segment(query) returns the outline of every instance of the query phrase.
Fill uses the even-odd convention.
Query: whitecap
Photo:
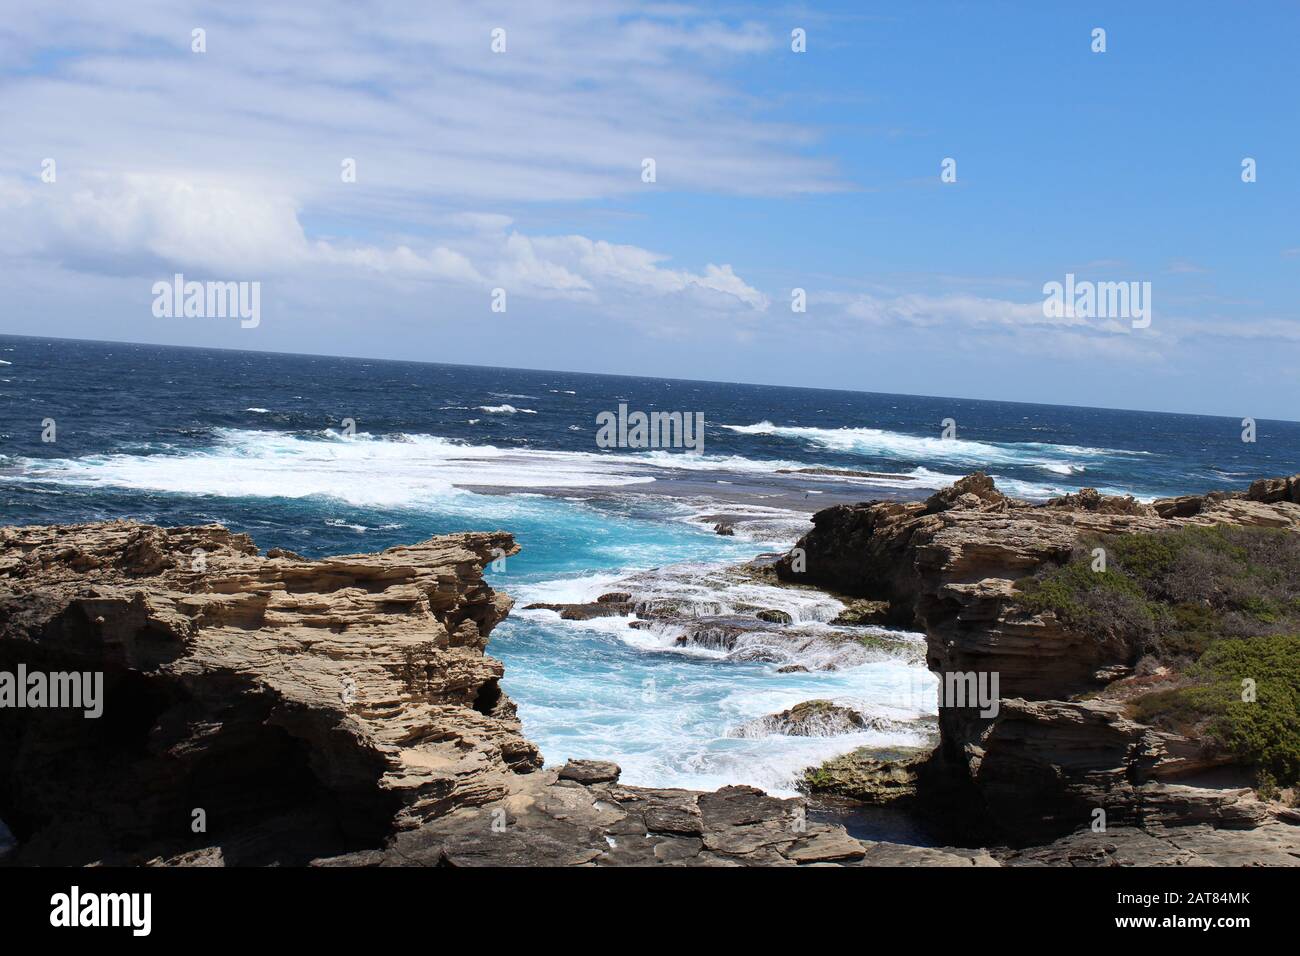
[[[536,410],[524,408],[521,409],[509,404],[503,404],[498,406],[478,406],[479,410],[492,414],[537,414]]]
[[[1028,443],[1001,443],[932,436],[920,436],[874,428],[860,427],[825,428],[797,426],[779,426],[766,420],[750,425],[725,424],[721,427],[739,434],[770,436],[801,441],[813,446],[861,456],[942,463],[985,468],[998,465],[1039,466],[1055,471],[1076,466],[1070,459],[1098,460],[1113,456],[1128,456],[1145,453],[1116,449],[1032,442]],[[1074,473],[1062,470],[1062,474]]]
[[[309,437],[277,431],[214,429],[215,445],[178,454],[98,454],[75,459],[22,459],[23,475],[3,477],[7,481],[39,481],[228,497],[327,497],[362,506],[419,508],[437,500],[467,494],[457,486],[468,484],[508,488],[615,487],[654,481],[651,476],[632,474],[594,454],[554,452],[523,452],[486,445],[470,445],[430,435],[344,435],[328,428]]]

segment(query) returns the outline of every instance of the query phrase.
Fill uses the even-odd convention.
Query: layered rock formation
[[[1107,833],[1082,832],[1026,850],[926,848],[853,838],[800,799],[780,800],[744,786],[708,793],[622,786],[616,765],[588,760],[546,770],[499,685],[503,667],[483,653],[491,630],[511,607],[481,577],[486,562],[517,549],[505,533],[452,535],[382,553],[307,560],[282,550],[259,554],[248,538],[216,526],[164,529],[130,522],[0,529],[0,670],[98,671],[104,674],[103,717],[88,720],[80,710],[0,708],[0,816],[17,841],[5,859],[21,864],[149,863],[183,865],[789,865],[1280,864],[1300,862],[1300,827],[1264,817],[1252,794],[1187,778],[1210,764],[1197,742],[1157,732],[1126,717],[1117,701],[1079,696],[1113,678],[1123,649],[1088,649],[1056,622],[1017,615],[1006,598],[1011,580],[1067,553],[1085,531],[1155,528],[1172,521],[1231,521],[1295,527],[1300,515],[1287,482],[1256,493],[1144,505],[1084,494],[1037,508],[1003,498],[986,479],[975,478],[920,505],[862,505],[822,512],[805,542],[806,582],[814,580],[886,605],[892,619],[926,630],[932,667],[1003,670],[1001,713],[990,721],[960,710],[943,711],[941,761],[888,763],[878,754],[850,754],[820,780],[827,792],[856,792],[868,781],[883,800],[920,793],[937,776],[966,784],[964,795],[1002,821],[1045,819],[1076,830],[1098,800],[1112,815]],[[1208,821],[1164,831],[1158,822]],[[1225,838],[1223,823],[1254,828]],[[620,605],[632,597],[619,592],[600,604]],[[1127,811],[1142,829],[1122,827]],[[885,605],[861,604],[875,617]]]
[[[21,664],[50,671],[104,672],[104,715],[96,720],[65,710],[0,710],[0,815],[21,840],[20,861],[67,863],[136,858],[156,848],[206,841],[193,830],[200,810],[211,841],[270,827],[280,834],[268,846],[248,849],[250,860],[295,859],[285,831],[298,834],[305,854],[369,844],[460,807],[483,804],[506,795],[508,778],[540,768],[540,754],[521,734],[512,703],[498,688],[503,666],[483,653],[491,628],[507,613],[511,601],[482,582],[481,569],[496,556],[518,550],[508,534],[462,534],[372,554],[307,561],[283,551],[261,556],[248,538],[215,526],[165,529],[128,522],[0,529],[0,670]]]
[[[997,716],[982,716],[978,707],[942,706],[934,790],[983,811],[981,818],[1003,836],[1015,839],[1039,838],[1089,824],[1100,807],[1112,823],[1205,822],[1234,827],[1258,826],[1268,809],[1230,773],[1211,780],[1205,774],[1232,762],[1198,741],[1130,720],[1121,701],[1086,698],[1132,670],[1136,648],[1124,634],[1103,640],[1073,630],[1051,613],[1027,614],[1016,600],[1015,581],[1068,560],[1081,538],[1154,532],[1185,524],[1225,524],[1300,529],[1297,478],[1257,482],[1247,493],[1215,493],[1143,504],[1131,498],[1106,497],[1089,490],[1035,506],[1003,496],[988,477],[977,472],[921,503],[880,502],[832,507],[813,516],[814,527],[776,567],[781,578],[889,603],[890,622],[927,633],[929,667],[939,675],[998,674],[1000,698]]]
[[[401,832],[383,849],[320,861],[322,865],[439,866],[562,865],[789,866],[805,864],[860,864],[877,845],[851,838],[842,828],[808,820],[803,800],[774,798],[752,787],[732,786],[708,794],[685,790],[621,787],[616,766],[607,763],[573,762],[557,772],[547,771],[515,780],[512,794],[497,805],[459,810],[415,830]],[[962,860],[961,851],[944,851]]]
[[[503,666],[483,653],[490,631],[511,606],[481,578],[486,562],[518,550],[508,534],[459,534],[372,554],[307,560],[280,550],[261,555],[247,537],[216,526],[163,529],[129,521],[72,526],[0,528],[0,671],[103,672],[102,718],[87,718],[80,709],[0,707],[0,818],[15,832],[16,848],[0,844],[0,856],[10,864],[323,865],[780,865],[932,862],[956,865],[993,864],[989,855],[859,842],[838,826],[809,820],[803,799],[780,800],[746,786],[711,793],[622,787],[614,763],[576,760],[560,770],[543,770],[537,749],[521,736],[513,705],[498,686]]]

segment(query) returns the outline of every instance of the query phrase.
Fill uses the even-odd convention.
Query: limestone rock
[[[1016,601],[1015,581],[1067,560],[1081,537],[1155,532],[1175,526],[1224,524],[1300,529],[1299,476],[1257,481],[1248,492],[1217,492],[1144,504],[1086,489],[1037,506],[1003,496],[987,476],[978,472],[933,495],[925,504],[882,501],[831,507],[813,515],[813,529],[774,567],[781,580],[820,586],[836,593],[888,603],[891,624],[927,633],[929,669],[944,674],[997,673],[1001,706],[996,717],[981,716],[975,707],[941,707],[939,760],[969,788],[965,804],[980,804],[985,815],[1015,829],[1036,820],[1060,832],[1085,822],[1088,808],[1104,805],[1113,817],[1130,823],[1211,821],[1220,826],[1254,826],[1267,817],[1260,803],[1243,796],[1239,785],[1183,785],[1226,761],[1199,741],[1157,731],[1125,718],[1120,704],[1076,699],[1131,671],[1135,649],[1125,634],[1105,641],[1074,632],[1051,613],[1029,614]]]
[[[889,620],[890,604],[886,601],[876,601],[860,599],[851,599],[845,602],[846,608],[832,620],[831,624],[840,626],[885,625]]]
[[[790,736],[807,736],[820,737],[857,732],[867,728],[869,724],[868,718],[857,710],[836,704],[828,700],[817,699],[803,702],[779,713],[766,716],[757,721],[753,731],[744,735],[751,736],[775,734]]]
[[[667,866],[1290,864],[1300,863],[1300,829],[1245,788],[1204,778],[1222,769],[1198,743],[1128,720],[1119,701],[1065,699],[1028,693],[1035,676],[1025,668],[993,719],[946,721],[939,753],[857,755],[856,795],[886,800],[920,788],[934,766],[958,767],[965,776],[964,800],[1022,815],[1028,805],[1072,827],[1092,799],[1127,808],[1137,825],[1113,820],[1104,835],[1082,830],[1028,849],[924,847],[861,840],[809,817],[807,800],[783,800],[742,785],[711,793],[623,786],[616,764],[573,760],[558,772],[545,770],[499,685],[503,667],[483,653],[491,630],[511,606],[481,578],[484,565],[517,547],[505,533],[451,535],[379,553],[306,560],[283,550],[261,556],[247,537],[216,526],[165,529],[128,522],[0,529],[0,669],[22,663],[48,670],[99,670],[105,674],[105,716],[100,722],[60,710],[0,711],[0,814],[16,838],[5,864],[428,866],[518,865]],[[1033,511],[976,480],[936,505],[854,506],[816,529],[839,542],[856,535],[864,550],[839,556],[828,572],[880,587],[862,555],[903,560],[880,600],[928,628],[931,661],[1019,654],[1006,642],[1017,625],[1028,641],[1051,631],[1049,622],[1009,621],[1005,605],[1011,580],[1093,521],[1142,523],[1169,519],[1058,506]],[[1294,526],[1300,506],[1239,496],[1202,499],[1194,519]],[[209,832],[191,832],[194,810],[204,809]],[[619,607],[626,595],[614,591],[593,604]]]
[[[1300,474],[1295,476],[1260,479],[1252,483],[1246,495],[1249,500],[1266,503],[1286,502],[1300,503]]]
[[[541,767],[540,754],[523,736],[511,702],[498,686],[503,666],[483,653],[490,632],[511,604],[482,580],[482,568],[497,555],[518,550],[506,533],[452,535],[369,555],[346,555],[307,562],[286,552],[262,557],[247,537],[214,525],[167,529],[121,521],[84,526],[0,528],[0,667],[104,671],[104,715],[98,722],[64,710],[0,711],[0,813],[20,839],[19,862],[80,863],[100,859],[130,861],[159,841],[189,842],[191,811],[203,808],[212,836],[254,830],[280,816],[309,822],[316,856],[324,840],[346,848],[463,806],[480,805],[505,795],[509,778]],[[287,861],[295,841],[281,840]]]
[[[617,782],[622,770],[617,764],[611,762],[590,760],[569,760],[559,772],[559,778],[563,780],[570,780],[584,784],[607,783]]]
[[[1300,828],[1280,823],[1267,823],[1251,830],[1233,830],[1202,824],[1168,827],[1110,827],[1104,833],[1083,829],[1047,844],[1014,850],[996,849],[992,855],[1006,866],[1300,866]]]
[[[510,796],[493,805],[460,809],[418,828],[396,834],[386,849],[318,859],[316,865],[528,866],[551,865],[638,866],[784,866],[861,863],[868,845],[848,835],[842,828],[808,821],[802,799],[781,800],[750,787],[727,787],[710,794],[683,790],[630,788],[611,783],[580,785],[560,780],[556,773],[545,772],[513,778]]]
[[[882,750],[869,748],[859,749],[827,761],[819,767],[806,771],[800,789],[811,794],[827,794],[851,799],[874,805],[880,805],[916,796],[919,770],[930,759],[932,751],[928,748]]]

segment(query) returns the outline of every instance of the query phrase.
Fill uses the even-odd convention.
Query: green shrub
[[[1133,714],[1137,719],[1193,737],[1207,735],[1236,756],[1242,763],[1255,768],[1260,781],[1287,786],[1300,780],[1300,635],[1269,635],[1246,639],[1222,640],[1212,645],[1197,662],[1188,667],[1185,675],[1199,682],[1192,686],[1148,694],[1134,701]],[[1243,701],[1244,680],[1255,681],[1255,701]]]
[[[1082,541],[1067,563],[1018,582],[1018,603],[1029,613],[1053,612],[1071,629],[1112,645],[1117,641],[1131,650],[1130,664],[1147,655],[1190,682],[1177,689],[1146,693],[1131,704],[1135,718],[1194,737],[1209,738],[1255,769],[1262,786],[1289,785],[1300,781],[1300,636],[1300,534],[1281,529],[1213,526],[1177,528],[1153,534],[1120,536]],[[1092,550],[1105,548],[1107,571],[1092,571]],[[1255,680],[1257,700],[1242,702],[1242,680]]]
[[[1197,658],[1218,639],[1300,631],[1300,535],[1283,529],[1214,526],[1178,528],[1148,535],[1126,535],[1081,541],[1071,559],[1063,565],[1018,582],[1020,604],[1029,612],[1054,611],[1069,627],[1102,640],[1123,639],[1140,654],[1151,654],[1163,662],[1185,663]],[[1107,571],[1092,571],[1092,549],[1104,547],[1107,557]]]
[[[1090,557],[1085,560],[1076,559],[1045,575],[1017,582],[1021,589],[1021,603],[1026,609],[1038,613],[1051,610],[1072,628],[1091,633],[1100,638],[1111,638],[1134,634],[1149,634],[1155,626],[1157,611],[1149,603],[1140,587],[1129,577],[1112,569],[1102,572],[1093,572]]]

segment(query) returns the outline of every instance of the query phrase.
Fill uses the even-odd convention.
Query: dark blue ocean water
[[[1245,485],[1254,477],[1300,471],[1300,424],[1260,420],[1255,443],[1243,443],[1241,420],[925,397],[365,360],[0,337],[0,523],[51,523],[127,517],[163,524],[218,522],[251,534],[261,547],[283,546],[310,556],[372,550],[455,530],[506,528],[524,548],[494,583],[524,600],[586,599],[628,573],[658,567],[685,578],[790,542],[807,515],[782,510],[793,492],[805,510],[826,492],[828,479],[779,473],[818,466],[893,474],[852,484],[863,499],[881,494],[923,496],[978,467],[1011,493],[1038,498],[1086,486],[1150,497]],[[811,674],[777,674],[772,666],[674,650],[621,622],[574,625],[543,612],[515,613],[495,633],[490,650],[507,662],[506,688],[520,703],[526,729],[552,761],[574,756],[618,759],[630,783],[708,786],[744,781],[781,791],[799,768],[850,746],[835,740],[735,737],[736,725],[815,696],[878,702],[925,679],[923,670],[888,661]],[[634,410],[705,413],[704,455],[596,447],[596,415],[624,403]],[[764,532],[727,539],[691,518],[738,507],[753,504],[785,518]],[[942,422],[956,420],[956,439],[940,440]],[[813,622],[834,610],[793,608]],[[55,421],[56,441],[41,441],[46,419]]]
[[[433,435],[456,442],[510,449],[595,453],[595,415],[626,401],[633,410],[703,411],[707,421],[705,453],[710,456],[910,474],[919,470],[954,476],[982,466],[1021,494],[1047,494],[1085,484],[1153,497],[1243,485],[1253,477],[1300,469],[1300,423],[1260,421],[1255,444],[1241,442],[1241,422],[1235,419],[867,393],[414,363],[7,337],[0,338],[0,452],[11,467],[14,462],[120,454],[173,456],[204,452],[244,432],[266,432],[315,438],[351,417],[357,431],[374,436]],[[95,513],[97,495],[51,503],[8,486],[4,501],[7,520],[64,520]],[[179,521],[171,502],[132,502],[129,495],[104,513],[135,514],[155,507]],[[57,421],[57,443],[41,442],[41,419]],[[956,421],[957,441],[940,443],[941,423],[949,417]]]

